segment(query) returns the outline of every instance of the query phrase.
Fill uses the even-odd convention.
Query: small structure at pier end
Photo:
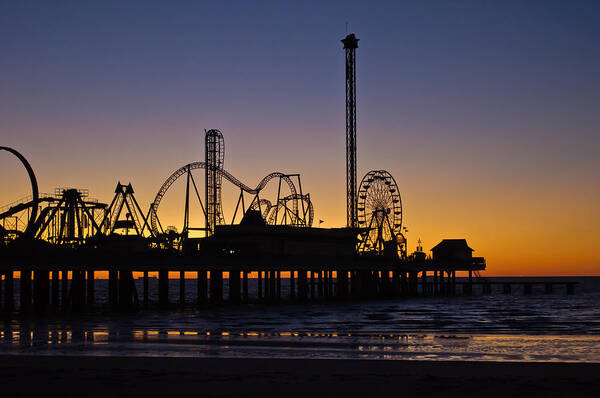
[[[432,261],[438,264],[454,267],[468,264],[471,271],[480,271],[485,269],[485,259],[482,257],[473,257],[472,253],[474,250],[468,246],[466,239],[445,239],[431,249],[432,253]]]

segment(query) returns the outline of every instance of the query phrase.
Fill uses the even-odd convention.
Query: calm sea
[[[566,295],[564,287],[556,288],[552,294],[544,294],[542,285],[530,295],[524,295],[520,287],[514,289],[511,295],[502,294],[500,287],[490,295],[413,298],[356,302],[264,305],[260,304],[212,307],[174,311],[146,311],[130,314],[97,312],[83,315],[50,315],[43,318],[12,317],[0,319],[0,354],[138,356],[235,357],[273,358],[317,358],[419,360],[553,361],[600,362],[600,277],[555,278],[579,282],[574,295]],[[194,301],[196,280],[187,280],[188,301]],[[100,302],[106,298],[105,281],[98,281],[97,293]],[[178,301],[178,280],[171,280],[171,301]],[[488,278],[493,281],[513,280],[517,282],[520,278]],[[522,278],[527,280],[548,281],[554,278]],[[282,285],[285,294],[286,281]]]

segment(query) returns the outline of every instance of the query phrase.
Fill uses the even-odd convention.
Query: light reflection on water
[[[486,296],[419,298],[346,303],[225,306],[172,312],[149,311],[131,314],[102,313],[71,315],[54,314],[43,318],[5,318],[0,321],[0,354],[58,355],[160,356],[215,357],[380,359],[507,361],[567,361],[600,362],[600,279],[592,278],[574,296],[534,294],[530,296],[494,294]]]
[[[7,354],[144,356],[292,358],[329,358],[354,359],[516,361],[600,362],[600,336],[562,335],[461,335],[381,334],[377,335],[300,332],[245,332],[174,330],[88,331],[56,330],[22,333],[18,331],[5,330],[0,335],[1,352]]]

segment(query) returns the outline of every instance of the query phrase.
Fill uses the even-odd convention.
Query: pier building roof
[[[467,245],[466,239],[444,239],[434,247],[430,251],[443,250],[461,250],[466,249],[471,251],[475,251]]]

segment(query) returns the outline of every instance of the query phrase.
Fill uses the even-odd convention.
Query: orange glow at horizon
[[[132,184],[138,202],[145,213],[162,185],[181,166],[205,160],[204,145],[205,129],[219,129],[224,135],[224,169],[252,189],[270,172],[300,173],[303,193],[309,193],[315,209],[314,227],[343,227],[346,223],[346,179],[345,56],[340,28],[350,19],[361,43],[356,53],[357,180],[372,170],[387,170],[397,181],[402,200],[409,254],[420,238],[426,252],[445,238],[465,238],[476,256],[487,258],[486,276],[600,276],[600,46],[596,6],[567,2],[545,7],[535,2],[494,2],[493,7],[475,2],[383,2],[375,7],[368,2],[351,2],[341,14],[337,2],[320,2],[311,7],[302,2],[239,2],[234,9],[226,2],[102,2],[92,7],[86,2],[12,2],[3,2],[1,31],[4,62],[0,62],[0,145],[14,148],[27,158],[37,176],[39,191],[53,193],[56,186],[89,189],[90,197],[110,204],[117,182]],[[31,193],[27,174],[15,156],[0,150],[0,208]],[[159,210],[161,225],[183,229],[185,178],[179,178],[162,199]],[[223,217],[230,224],[240,189],[223,180]],[[190,226],[202,227],[202,212],[193,194]],[[277,183],[273,180],[264,192],[264,199],[276,200]],[[204,199],[204,170],[196,170],[200,197]],[[198,14],[220,25],[198,23]]]

